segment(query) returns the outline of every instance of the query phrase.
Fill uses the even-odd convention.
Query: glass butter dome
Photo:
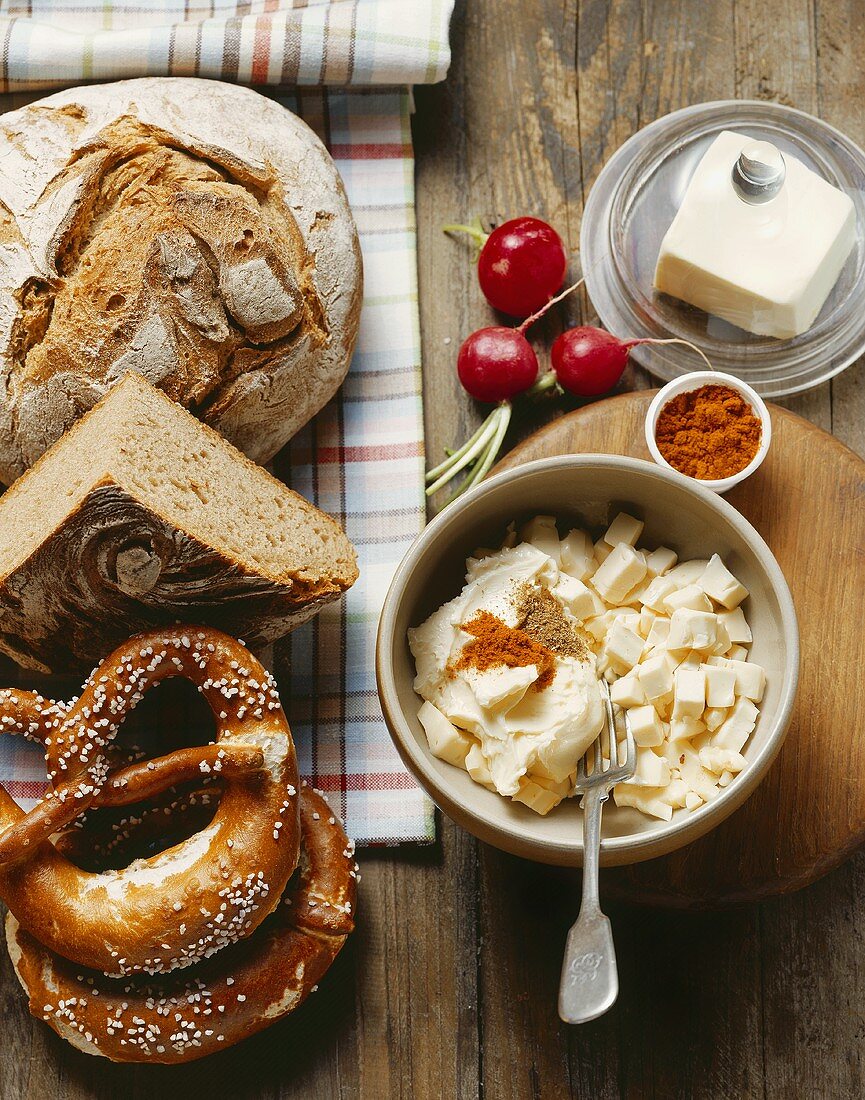
[[[700,347],[716,369],[741,377],[765,397],[781,396],[814,387],[846,368],[865,351],[865,154],[849,138],[815,117],[779,104],[751,101],[724,101],[696,105],[667,115],[639,131],[618,150],[603,169],[588,197],[581,230],[581,260],[588,293],[603,325],[620,338],[684,339]],[[707,150],[724,129],[774,145],[783,155],[790,155],[850,197],[855,213],[855,241],[839,276],[812,326],[800,335],[786,339],[757,335],[654,289],[653,280],[661,244],[683,200],[689,182]],[[643,345],[633,348],[632,356],[653,374],[666,380],[705,366],[697,354],[680,344]]]

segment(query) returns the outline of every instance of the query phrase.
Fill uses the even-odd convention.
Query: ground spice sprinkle
[[[716,480],[732,476],[747,467],[759,451],[762,434],[761,420],[740,393],[728,386],[709,384],[694,390],[678,394],[663,406],[657,420],[655,435],[659,451],[669,464],[686,475],[702,480]]]

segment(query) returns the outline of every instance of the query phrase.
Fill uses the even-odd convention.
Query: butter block
[[[754,139],[742,133],[722,131],[702,158],[687,187],[682,203],[662,242],[654,277],[655,288],[753,333],[784,339],[806,332],[817,318],[853,247],[856,231],[853,202],[846,194],[817,175],[796,157],[784,152],[786,179],[778,194],[765,204],[753,205],[741,200],[732,183],[732,169],[740,154]]]

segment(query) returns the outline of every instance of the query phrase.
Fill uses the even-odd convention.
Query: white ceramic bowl
[[[760,446],[753,460],[739,472],[726,478],[713,480],[689,479],[717,493],[725,493],[754,473],[766,457],[771,441],[771,418],[766,404],[753,388],[732,375],[714,371],[695,371],[675,379],[660,389],[648,409],[645,424],[646,443],[655,463],[669,470],[676,470],[662,455],[657,445],[655,434],[658,417],[662,408],[673,398],[681,393],[693,391],[707,385],[723,385],[735,390],[748,402],[761,421],[762,431]],[[688,476],[677,472],[681,476]]]
[[[706,833],[735,810],[758,785],[781,747],[791,714],[798,674],[798,629],[790,592],[777,563],[756,530],[728,503],[696,482],[646,462],[611,455],[579,455],[540,460],[490,478],[443,510],[417,539],[396,571],[380,617],[376,665],[381,706],[391,734],[406,765],[442,810],[481,839],[520,856],[554,864],[579,865],[582,860],[582,816],[575,799],[565,801],[545,817],[476,784],[467,773],[432,756],[417,715],[422,700],[413,691],[414,666],[406,633],[463,588],[466,557],[479,545],[496,545],[511,520],[522,521],[536,514],[554,514],[564,526],[580,524],[601,533],[612,514],[623,508],[646,521],[641,546],[670,545],[683,560],[718,553],[751,592],[744,605],[753,633],[752,658],[767,669],[767,685],[756,730],[743,751],[749,764],[716,799],[693,812],[677,810],[669,822],[650,819],[634,809],[605,804],[601,861],[607,865],[630,863],[667,853]]]

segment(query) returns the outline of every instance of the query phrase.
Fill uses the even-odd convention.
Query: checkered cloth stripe
[[[329,2],[270,0],[196,2],[192,0],[123,0],[89,5],[67,0],[0,0],[0,91],[58,88],[85,81],[152,75],[192,75],[243,83],[277,85],[378,86],[436,82],[444,78],[449,64],[448,28],[453,0],[333,0]]]
[[[296,741],[302,772],[326,792],[359,845],[386,845],[434,839],[433,807],[402,766],[383,725],[374,678],[375,631],[380,608],[395,566],[424,524],[423,439],[410,98],[408,89],[368,87],[349,90],[323,87],[259,89],[305,119],[327,144],[341,173],[358,226],[365,267],[364,306],[355,358],[340,394],[273,462],[274,473],[342,522],[358,550],[361,577],[346,598],[276,646],[272,658]],[[5,35],[0,77],[9,94],[0,97],[0,111],[37,99],[33,90],[90,79],[183,73],[273,84],[416,82],[442,79],[449,61],[447,34],[452,0],[352,0],[304,4],[254,0],[248,3],[118,2],[90,7],[61,0],[34,0],[28,5],[0,1],[0,32]],[[0,737],[0,781],[22,805],[31,806],[44,790],[45,776],[40,750],[17,737]],[[170,693],[146,715],[156,726],[202,727],[201,713]],[[30,676],[4,663],[0,683],[34,687],[51,697],[70,698],[79,685],[68,678]],[[52,63],[51,37],[61,45]]]

